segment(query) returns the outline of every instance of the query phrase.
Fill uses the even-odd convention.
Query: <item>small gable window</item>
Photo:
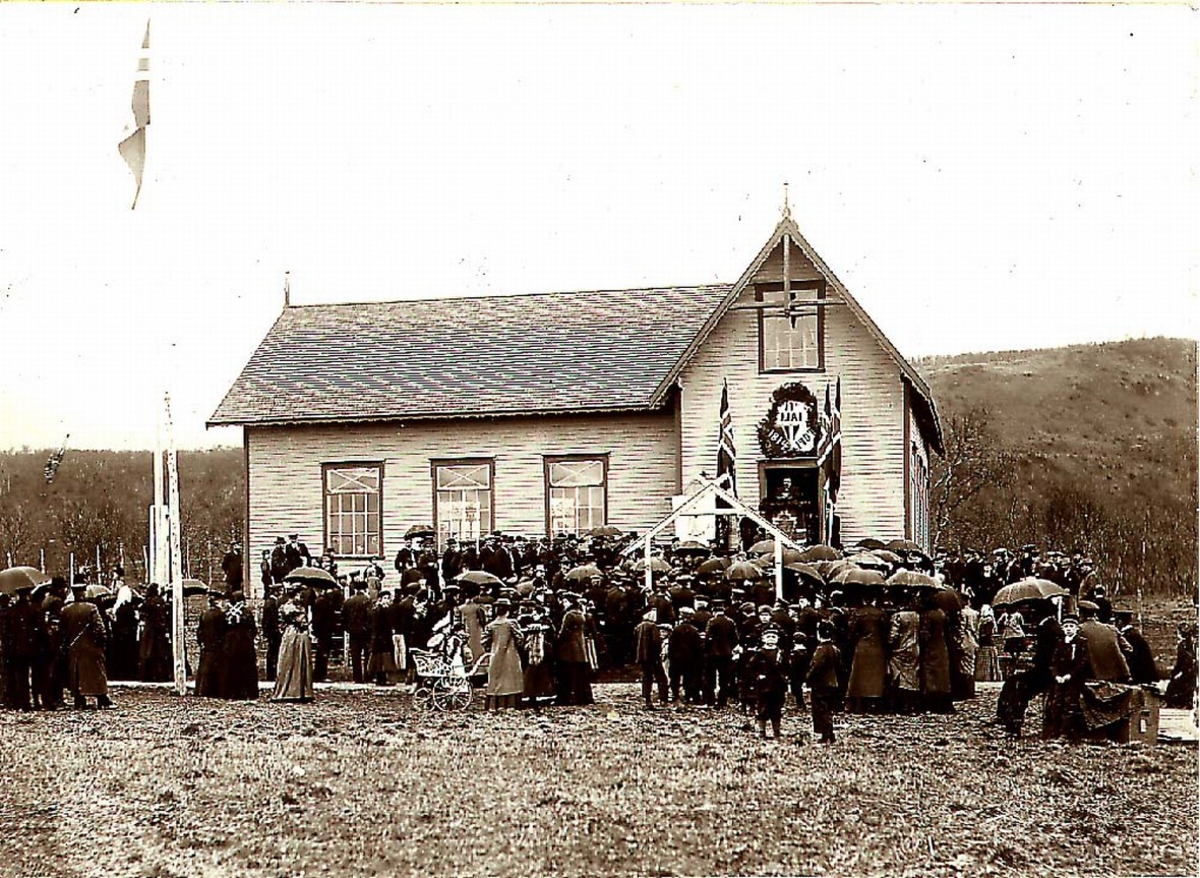
[[[759,331],[760,353],[760,372],[818,371],[824,367],[823,345],[824,341],[824,323],[821,305],[825,297],[824,282],[808,281],[794,281],[785,292],[782,283],[756,285],[756,299],[761,302]]]

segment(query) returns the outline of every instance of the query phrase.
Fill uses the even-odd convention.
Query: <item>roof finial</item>
[[[782,214],[784,219],[790,219],[790,208],[788,192],[788,182],[783,182],[783,207]]]
[[[290,307],[290,270],[285,270],[284,291],[284,307]]]

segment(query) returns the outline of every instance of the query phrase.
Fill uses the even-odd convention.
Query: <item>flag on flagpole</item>
[[[830,428],[830,450],[831,458],[828,473],[828,482],[832,498],[836,501],[838,491],[840,487],[842,446],[841,422],[840,418],[841,402],[840,375],[837,380],[835,395],[831,411]]]
[[[730,479],[730,492],[737,497],[736,478],[736,451],[732,426],[732,421],[727,380],[723,385],[723,389],[720,406],[719,425],[719,440],[717,464],[717,478],[728,472]]]
[[[47,484],[51,484],[56,476],[58,470],[65,456],[66,444],[69,437],[69,433],[58,450],[58,451],[51,455],[44,468],[44,479]]]
[[[135,209],[142,184],[146,150],[146,129],[150,122],[149,101],[149,36],[150,24],[148,20],[137,66],[131,101],[131,106],[133,117],[133,130],[119,144],[119,152],[128,165],[135,179],[136,185],[135,195],[131,209]]]

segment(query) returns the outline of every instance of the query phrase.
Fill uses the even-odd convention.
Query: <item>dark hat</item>
[[[293,539],[298,540],[299,538],[299,534],[297,533],[291,533],[293,534],[289,534],[289,539]]]
[[[760,632],[760,637],[773,636],[778,637],[781,633],[779,628],[773,625],[769,625]]]
[[[508,598],[502,597],[496,600],[493,604],[493,608],[496,610],[510,610],[512,607],[512,603]]]
[[[818,623],[816,632],[819,639],[832,640],[835,635],[835,630],[832,624],[823,620]]]
[[[1128,607],[1115,607],[1112,612],[1114,617],[1127,618],[1132,618],[1136,613],[1135,609]]]
[[[1080,620],[1079,621],[1079,616],[1073,613],[1067,613],[1062,616],[1061,622],[1065,623],[1069,621],[1078,624]]]
[[[1091,601],[1085,600],[1078,600],[1077,605],[1080,610],[1087,610],[1093,612],[1099,611],[1099,605]]]
[[[286,543],[286,541],[284,537],[280,536],[276,538],[275,543],[278,544],[282,544]]]

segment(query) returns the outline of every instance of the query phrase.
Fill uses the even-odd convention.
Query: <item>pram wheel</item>
[[[434,706],[433,692],[428,686],[421,686],[412,694],[412,702],[414,707],[421,710],[432,710]]]
[[[470,705],[472,694],[470,683],[467,679],[455,680],[449,680],[443,679],[435,683],[432,694],[434,706],[438,709],[444,711],[460,710],[465,709]]]

